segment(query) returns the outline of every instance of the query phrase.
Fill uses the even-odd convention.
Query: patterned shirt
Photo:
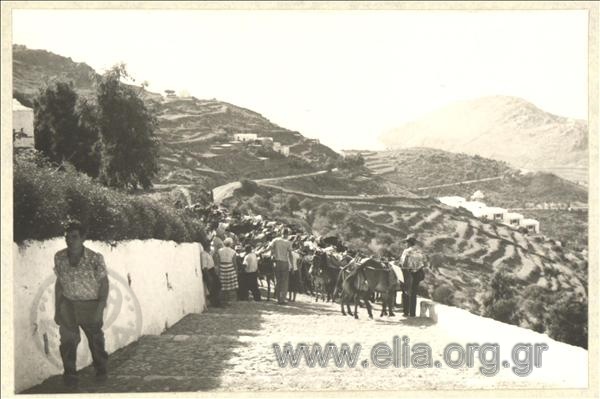
[[[410,247],[405,249],[401,255],[400,264],[403,269],[407,269],[411,271],[416,271],[423,268],[427,266],[428,262],[427,258],[423,252],[419,249],[414,247]]]
[[[66,248],[56,253],[54,259],[54,271],[63,289],[63,296],[68,299],[76,301],[81,300],[97,300],[101,281],[107,276],[107,271],[104,260],[102,255],[84,247],[83,253],[77,266],[71,266],[69,260],[68,252]]]

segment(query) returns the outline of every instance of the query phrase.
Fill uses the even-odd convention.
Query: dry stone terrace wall
[[[101,242],[89,241],[84,244],[89,248],[103,254],[109,273],[110,290],[108,303],[104,315],[104,329],[107,351],[110,353],[136,340],[142,335],[159,334],[189,313],[201,313],[205,308],[204,289],[199,261],[198,245],[193,243],[179,244],[170,241],[148,240],[144,241],[134,240],[112,246]],[[29,241],[21,246],[13,245],[14,273],[14,308],[15,348],[20,348],[15,355],[15,389],[19,392],[39,383],[51,375],[62,373],[62,364],[60,359],[58,326],[53,322],[54,308],[54,285],[53,260],[54,254],[66,246],[63,237],[44,241]],[[78,369],[91,364],[91,359],[84,333],[78,349]]]

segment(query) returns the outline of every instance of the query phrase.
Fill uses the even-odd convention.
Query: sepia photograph
[[[385,396],[445,395],[598,396],[598,12],[598,2],[322,2],[282,2],[2,2],[2,396],[141,394],[246,395]]]

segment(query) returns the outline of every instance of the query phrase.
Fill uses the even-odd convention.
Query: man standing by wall
[[[291,264],[292,250],[292,244],[287,238],[289,234],[289,230],[285,227],[283,230],[282,236],[274,239],[269,246],[273,255],[275,262],[275,276],[276,280],[275,289],[275,296],[279,304],[284,304],[287,296],[289,277],[289,269]]]
[[[210,248],[210,244],[206,243],[199,243],[200,255],[200,263],[204,281],[205,281],[209,294],[209,300],[212,307],[221,307],[220,298],[220,293],[221,285],[216,270],[213,258],[209,252]]]
[[[419,282],[424,279],[424,269],[428,264],[428,260],[424,253],[417,246],[418,241],[414,235],[409,235],[405,240],[408,246],[403,252],[400,259],[400,264],[402,268],[405,289],[402,294],[403,310],[404,316],[415,317],[416,313],[416,299]]]
[[[59,325],[60,341],[60,351],[64,368],[64,381],[67,386],[75,387],[78,381],[76,363],[77,347],[80,341],[80,326],[86,335],[90,349],[98,381],[105,381],[107,377],[107,367],[108,355],[105,349],[104,335],[102,330],[103,320],[103,312],[105,308],[109,290],[109,285],[106,268],[103,256],[83,246],[86,236],[86,230],[80,222],[74,221],[67,225],[65,233],[67,248],[57,252],[54,258],[54,270],[57,277],[55,289],[55,322]]]

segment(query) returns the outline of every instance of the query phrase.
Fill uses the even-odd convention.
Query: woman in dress
[[[221,283],[221,291],[223,294],[223,299],[225,303],[235,300],[237,296],[238,285],[237,272],[234,262],[235,262],[236,252],[231,247],[234,241],[230,238],[226,238],[223,243],[225,245],[217,251],[219,260],[219,276]]]

